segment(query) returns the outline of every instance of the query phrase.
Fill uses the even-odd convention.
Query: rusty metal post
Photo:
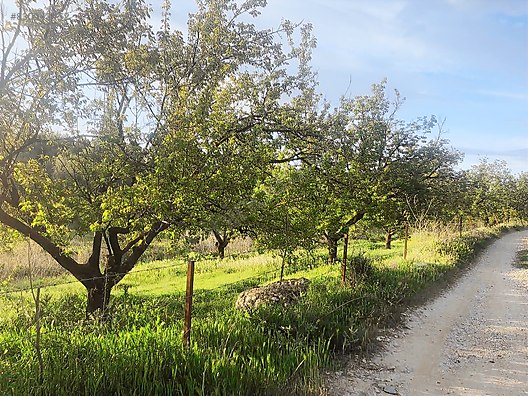
[[[192,259],[188,263],[187,278],[187,282],[185,302],[185,313],[183,333],[183,344],[186,350],[190,345],[191,324],[192,310],[193,284],[194,282],[194,267],[195,263]]]
[[[348,248],[348,233],[345,233],[344,238],[344,248],[343,252],[342,269],[341,283],[344,286],[346,282],[346,268],[347,264]]]
[[[409,227],[407,221],[405,224],[405,231],[404,248],[403,257],[405,261],[407,258],[408,245],[409,233]]]

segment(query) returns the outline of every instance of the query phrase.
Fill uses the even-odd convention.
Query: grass
[[[266,306],[249,314],[236,311],[233,304],[240,292],[254,286],[276,280],[279,273],[280,260],[269,254],[247,256],[223,260],[206,259],[198,261],[196,268],[191,349],[185,351],[181,341],[186,264],[181,260],[163,260],[142,263],[114,290],[111,307],[111,321],[84,320],[85,297],[81,286],[75,283],[45,288],[41,300],[43,380],[40,384],[37,353],[35,346],[34,306],[28,293],[7,294],[0,298],[3,309],[0,318],[0,394],[47,394],[62,395],[91,393],[125,395],[214,395],[321,394],[325,390],[320,368],[332,367],[334,354],[366,347],[378,328],[386,325],[401,304],[461,262],[469,260],[475,249],[483,246],[481,241],[498,235],[499,230],[457,236],[436,231],[412,234],[407,261],[402,258],[402,240],[396,240],[391,250],[381,249],[382,243],[354,240],[349,249],[349,273],[356,270],[353,286],[341,286],[339,265],[326,265],[324,251],[298,252],[287,269],[287,277],[306,277],[312,280],[308,292],[298,304],[288,307]],[[42,282],[56,282],[57,278],[50,277]]]
[[[528,268],[528,249],[523,249],[525,250],[520,250],[517,255],[516,265],[521,268]]]

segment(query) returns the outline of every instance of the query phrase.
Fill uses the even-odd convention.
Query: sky
[[[434,115],[440,119],[445,119],[443,136],[456,148],[466,154],[461,167],[466,169],[484,159],[506,161],[513,172],[528,171],[528,0],[269,0],[257,22],[260,27],[276,27],[282,19],[312,24],[317,43],[312,64],[318,74],[320,92],[335,105],[342,95],[351,96],[368,94],[372,84],[387,79],[389,89],[397,89],[406,100],[399,114],[399,118],[410,121],[422,116]],[[192,6],[192,0],[172,0],[173,16]]]
[[[420,116],[433,115],[445,120],[444,135],[454,147],[465,153],[463,169],[475,164],[482,158],[505,160],[514,172],[528,171],[528,0],[270,0],[262,15],[273,27],[283,18],[311,23],[318,43],[313,55],[313,67],[318,73],[320,83],[319,90],[335,104],[341,95],[361,95],[369,93],[371,85],[387,77],[389,89],[398,89],[406,100],[399,114],[401,118],[410,121]]]
[[[270,27],[276,26],[282,18],[311,23],[317,42],[312,64],[319,77],[319,90],[335,104],[341,95],[363,95],[369,93],[371,85],[387,78],[389,89],[398,89],[406,100],[399,114],[400,118],[410,121],[421,116],[434,115],[445,120],[444,135],[454,147],[465,153],[463,168],[468,168],[483,158],[505,160],[514,172],[528,171],[528,0],[269,0],[261,16]]]
[[[410,122],[418,117],[434,115],[444,120],[444,136],[456,148],[466,154],[461,168],[468,168],[483,158],[505,160],[513,172],[528,171],[528,0],[269,0],[267,5],[255,22],[261,28],[277,28],[282,19],[312,24],[318,47],[313,50],[312,66],[318,74],[319,90],[330,102],[337,104],[341,95],[352,96],[369,94],[372,84],[387,79],[389,89],[397,89],[406,100],[398,116]],[[171,0],[172,17],[184,30],[188,13],[196,9],[195,0]],[[158,17],[162,0],[151,0],[154,10],[153,18]]]

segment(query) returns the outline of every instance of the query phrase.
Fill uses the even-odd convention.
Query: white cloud
[[[525,93],[502,91],[480,90],[476,92],[482,95],[494,97],[499,98],[503,98],[517,100],[527,101],[528,99],[528,93]]]
[[[528,2],[524,0],[447,0],[447,3],[459,10],[482,14],[503,14],[513,16],[522,16],[528,14]]]

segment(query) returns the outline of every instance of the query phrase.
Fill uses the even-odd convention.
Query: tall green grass
[[[128,288],[117,288],[113,296],[109,321],[84,320],[85,297],[80,291],[65,286],[43,289],[41,350],[43,361],[43,382],[39,382],[38,360],[35,345],[34,306],[27,294],[10,294],[0,298],[0,394],[13,395],[43,394],[58,395],[87,394],[144,395],[233,395],[320,394],[324,386],[320,368],[332,367],[334,354],[366,347],[379,327],[385,326],[403,302],[467,258],[467,254],[482,245],[481,241],[496,236],[500,230],[493,230],[476,236],[433,233],[414,233],[409,243],[408,260],[402,259],[402,241],[395,241],[393,250],[380,249],[380,244],[360,240],[351,247],[348,273],[356,273],[349,284],[341,285],[339,265],[329,266],[324,262],[324,251],[297,254],[287,270],[289,278],[303,276],[312,280],[308,291],[298,304],[290,306],[263,306],[250,313],[237,312],[233,305],[240,292],[254,286],[276,280],[280,261],[269,254],[224,261],[206,260],[198,262],[196,274],[191,348],[186,351],[181,342],[185,275],[183,262],[163,262],[144,263],[122,281]],[[171,264],[169,268],[147,270]]]

